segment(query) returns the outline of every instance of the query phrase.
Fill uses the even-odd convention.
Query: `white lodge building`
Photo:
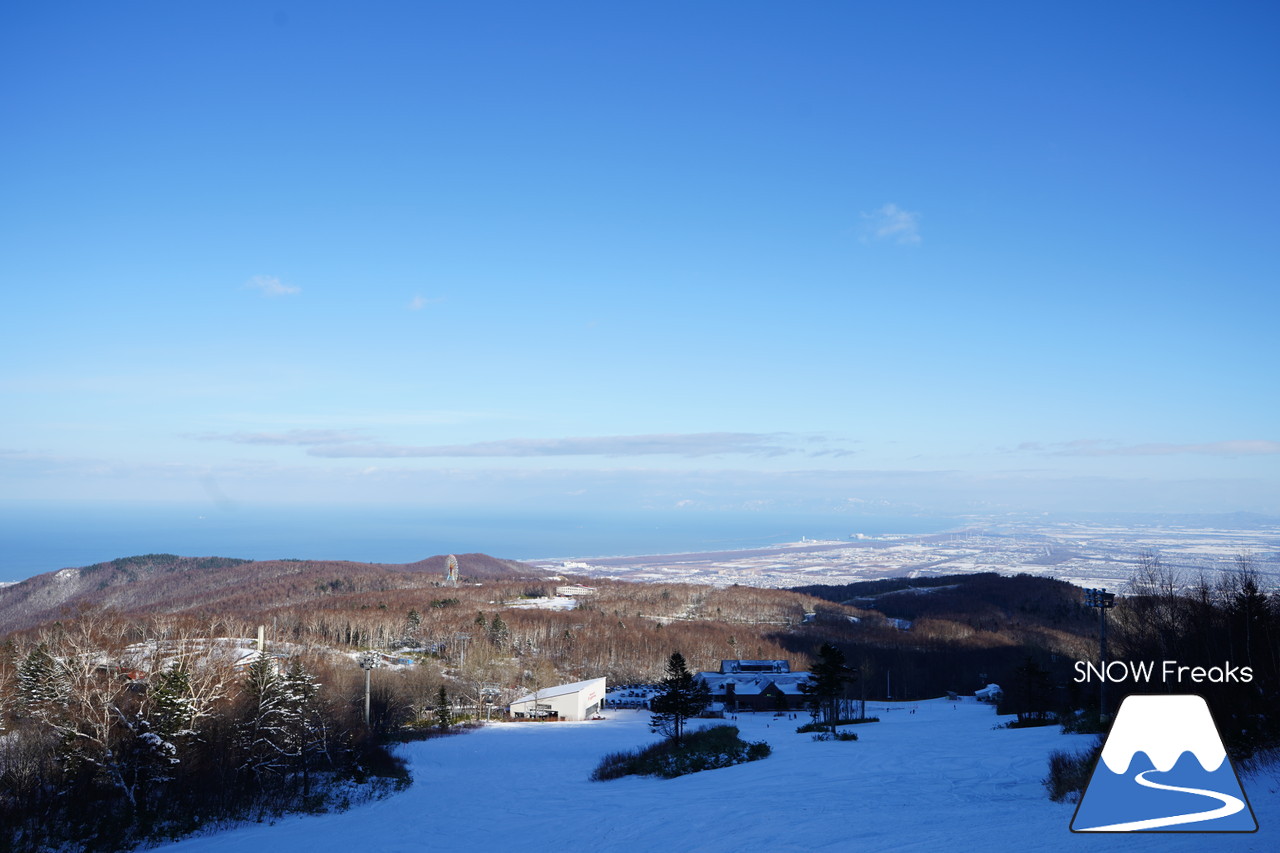
[[[513,701],[509,707],[510,716],[520,719],[533,719],[538,718],[576,721],[589,719],[600,711],[606,690],[606,678],[600,678],[545,688]]]

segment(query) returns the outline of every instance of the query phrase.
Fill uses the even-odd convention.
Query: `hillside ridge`
[[[386,564],[351,561],[290,559],[254,560],[226,557],[192,557],[160,553],[124,557],[91,565],[53,570],[0,588],[0,631],[14,631],[33,627],[85,607],[102,607],[124,611],[173,613],[235,607],[251,601],[254,607],[296,605],[337,592],[362,592],[431,586],[444,578],[447,555],[437,555],[407,564]],[[539,579],[547,577],[547,571],[515,561],[474,553],[457,555],[461,581]]]

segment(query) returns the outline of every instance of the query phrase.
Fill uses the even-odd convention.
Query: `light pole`
[[[459,632],[454,635],[454,639],[458,643],[460,651],[459,669],[465,669],[465,662],[466,644],[471,639],[471,635]]]
[[[377,665],[377,656],[371,652],[362,655],[359,659],[359,664],[365,673],[364,719],[367,727],[370,723],[371,670]]]
[[[1115,606],[1115,594],[1107,592],[1105,588],[1099,589],[1085,589],[1085,602],[1087,606],[1098,608],[1100,621],[1100,630],[1099,637],[1100,651],[1099,656],[1102,675],[1100,682],[1100,696],[1099,717],[1100,721],[1105,719],[1106,713],[1105,699],[1106,695],[1106,680],[1107,649],[1106,640],[1106,612]]]

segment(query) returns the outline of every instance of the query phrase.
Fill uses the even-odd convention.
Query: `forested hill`
[[[259,561],[221,557],[190,557],[167,554],[149,554],[122,558],[88,566],[45,573],[0,589],[0,633],[28,628],[60,617],[81,607],[105,607],[124,612],[177,612],[235,608],[259,609],[297,605],[326,595],[428,587],[444,579],[447,556],[439,555],[408,564],[382,564],[341,561],[287,559]],[[460,580],[509,580],[546,577],[543,569],[482,554],[463,554],[457,556]]]
[[[887,617],[912,621],[924,618],[958,618],[974,624],[987,622],[1035,624],[1055,628],[1079,628],[1081,621],[1088,618],[1082,608],[1083,592],[1081,588],[1060,580],[1030,575],[1009,576],[989,572],[922,578],[893,578],[838,585],[815,585],[793,588],[795,592],[882,613]]]

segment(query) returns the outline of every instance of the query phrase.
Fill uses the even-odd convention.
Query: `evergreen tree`
[[[244,759],[240,768],[260,783],[270,778],[301,776],[304,797],[310,794],[311,773],[318,757],[327,752],[327,733],[318,699],[319,685],[298,659],[294,659],[283,674],[278,672],[276,661],[262,655],[250,667],[244,685],[247,706],[240,724],[240,738]]]
[[[192,726],[194,717],[188,672],[178,664],[173,666],[156,676],[148,691],[144,708],[131,717],[122,717],[123,730],[117,750],[119,754],[118,785],[128,789],[129,799],[144,810],[149,807],[150,794],[162,784],[173,780],[186,752],[185,748],[195,736]]]
[[[5,732],[8,717],[13,705],[13,692],[16,686],[16,672],[17,656],[16,645],[10,637],[0,645],[0,736]]]
[[[447,731],[450,727],[451,723],[451,711],[445,687],[442,683],[438,690],[437,699],[434,713],[437,726],[443,731]]]
[[[1270,609],[1266,594],[1260,590],[1256,573],[1245,554],[1238,558],[1242,567],[1230,580],[1234,588],[1227,602],[1227,608],[1235,647],[1244,653],[1235,655],[1257,671],[1270,662],[1265,653],[1265,644],[1270,634]]]
[[[1048,672],[1038,665],[1031,656],[1027,656],[1023,664],[1014,671],[1011,688],[1000,710],[1001,713],[1016,713],[1020,723],[1045,721],[1051,713],[1053,704],[1053,686]]]
[[[415,609],[410,609],[406,616],[399,645],[403,647],[411,647],[419,644],[419,635],[421,624],[421,614]]]
[[[819,649],[817,661],[811,666],[809,680],[800,685],[800,690],[809,696],[809,703],[814,717],[827,724],[830,732],[834,735],[840,715],[840,702],[847,684],[857,679],[857,672],[847,666],[844,652],[829,643],[824,643]]]
[[[180,761],[175,744],[158,733],[150,719],[141,712],[131,717],[123,717],[116,737],[100,762],[101,773],[116,786],[140,816],[156,808],[162,786],[172,781]]]
[[[698,681],[688,669],[684,657],[678,652],[673,652],[666,665],[666,676],[660,683],[664,692],[650,700],[650,708],[652,712],[650,725],[651,731],[667,736],[678,747],[682,742],[687,720],[702,713],[711,702],[711,694],[705,683]]]
[[[507,625],[500,615],[495,615],[488,628],[488,634],[490,642],[496,647],[500,649],[506,646],[510,637],[510,631]]]
[[[243,685],[246,706],[239,726],[240,744],[244,757],[240,768],[260,783],[273,775],[280,775],[284,770],[286,763],[285,693],[274,660],[261,654],[249,667]]]
[[[190,677],[188,671],[182,666],[175,664],[160,674],[152,684],[148,693],[150,727],[158,736],[172,742],[194,735],[191,729],[194,716],[193,702],[190,697]]]
[[[318,706],[319,686],[313,675],[304,668],[300,660],[295,657],[281,679],[282,705],[283,754],[296,771],[302,775],[304,797],[310,794],[310,774],[316,760],[325,750],[324,728]]]
[[[23,714],[46,719],[54,715],[66,699],[67,688],[65,674],[59,662],[49,653],[47,644],[41,643],[29,652],[18,666],[17,675],[18,708]]]

